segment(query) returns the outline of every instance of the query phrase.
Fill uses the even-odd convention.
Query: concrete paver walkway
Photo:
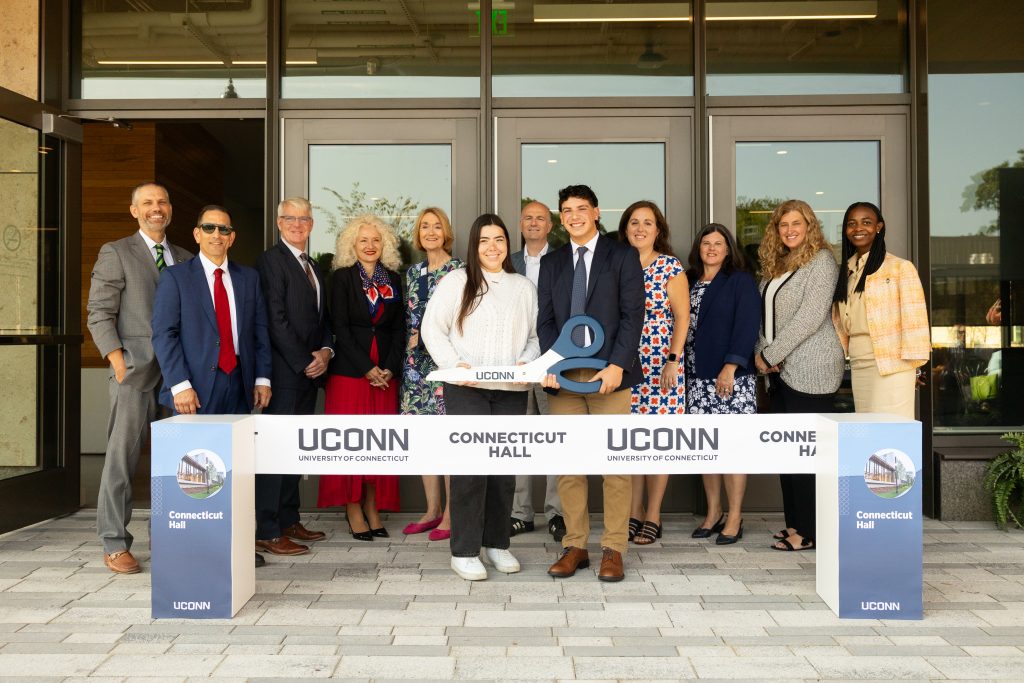
[[[662,541],[628,553],[624,582],[608,585],[596,581],[596,564],[567,581],[545,575],[558,547],[542,529],[513,538],[513,551],[524,566],[521,573],[469,584],[450,572],[447,542],[430,543],[424,535],[403,537],[400,531],[410,517],[393,514],[386,524],[395,538],[354,542],[338,515],[307,515],[307,526],[330,533],[309,555],[287,558],[268,557],[268,566],[257,571],[257,594],[232,621],[151,620],[145,513],[131,525],[143,574],[116,577],[103,566],[93,512],[83,512],[0,536],[0,680],[106,681],[267,680],[326,678],[361,680],[820,680],[1024,680],[1024,532],[998,532],[988,523],[925,523],[925,620],[918,622],[837,619],[814,593],[814,552],[785,553],[769,550],[769,531],[783,526],[779,516],[747,516],[743,541],[724,548],[688,537],[697,520],[690,516],[668,516]]]

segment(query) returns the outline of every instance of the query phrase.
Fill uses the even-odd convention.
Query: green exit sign
[[[491,13],[491,34],[497,36],[508,35],[508,10],[504,9],[494,9]],[[476,35],[480,35],[480,10],[475,10],[476,20]]]

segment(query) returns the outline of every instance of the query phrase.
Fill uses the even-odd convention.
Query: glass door
[[[672,244],[678,256],[685,257],[692,237],[693,209],[691,140],[693,119],[687,114],[640,116],[602,116],[554,115],[550,112],[517,112],[496,115],[496,194],[498,211],[509,227],[517,232],[521,207],[533,200],[541,201],[552,211],[555,227],[548,240],[556,247],[568,240],[558,221],[557,195],[559,189],[571,184],[588,184],[598,197],[601,211],[601,226],[605,232],[614,233],[625,208],[634,201],[645,199],[656,202],[666,214],[672,234]]]
[[[475,116],[463,117],[386,118],[383,112],[380,117],[336,119],[286,119],[284,123],[284,196],[306,195],[314,206],[315,227],[311,236],[310,253],[320,257],[334,253],[334,241],[341,229],[355,216],[372,212],[393,227],[401,239],[403,258],[409,264],[423,257],[412,248],[411,235],[418,212],[432,205],[447,211],[456,234],[455,255],[460,255],[465,236],[480,207],[480,164],[478,150],[478,120]]]
[[[841,222],[847,206],[856,201],[870,201],[880,207],[886,219],[886,244],[889,252],[912,259],[908,130],[910,117],[900,109],[874,114],[767,115],[726,110],[710,110],[711,201],[712,219],[734,230],[751,263],[756,263],[757,250],[774,207],[786,199],[803,199],[813,208],[838,259],[841,252]],[[751,476],[744,505],[752,510],[779,509],[782,503],[775,475]],[[850,411],[853,407],[848,377],[839,391],[835,410]]]

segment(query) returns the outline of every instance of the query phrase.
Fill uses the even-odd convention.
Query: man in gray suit
[[[513,253],[510,258],[516,271],[537,285],[541,258],[549,249],[547,238],[553,226],[549,208],[541,202],[533,201],[524,206],[521,213],[520,227],[525,245],[524,249]],[[511,535],[532,531],[535,529],[531,479],[530,475],[517,475],[511,522]],[[557,489],[557,476],[551,475],[546,477],[546,486],[544,511],[549,531],[556,541],[561,541],[566,531]],[[549,414],[547,396],[540,385],[534,385],[529,389],[527,415]]]
[[[141,447],[152,419],[170,414],[156,404],[161,377],[151,341],[151,319],[156,286],[160,272],[166,267],[190,259],[191,253],[166,241],[166,230],[171,221],[172,209],[167,189],[153,181],[136,186],[132,193],[130,212],[138,221],[139,231],[127,237],[103,245],[93,270],[88,304],[88,328],[99,351],[110,364],[109,389],[111,405],[106,455],[100,483],[97,513],[98,534],[103,544],[105,565],[115,573],[138,573],[141,567],[129,551],[134,537],[126,530],[132,514],[131,481],[136,469]]]

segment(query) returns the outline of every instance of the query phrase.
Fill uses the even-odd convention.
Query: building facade
[[[851,0],[636,2],[509,0],[83,0],[10,0],[0,32],[0,186],[6,209],[0,253],[0,365],[5,393],[0,442],[0,531],[75,509],[90,493],[80,490],[81,454],[103,452],[106,371],[82,324],[89,272],[100,244],[133,231],[126,191],[150,177],[169,186],[175,210],[170,239],[188,246],[195,211],[207,202],[227,205],[241,234],[232,256],[248,262],[275,239],[274,209],[281,196],[308,195],[315,206],[314,254],[333,252],[333,230],[364,209],[384,215],[406,237],[419,207],[439,205],[452,215],[458,253],[476,214],[495,210],[511,224],[524,201],[538,199],[554,207],[558,187],[582,181],[596,189],[605,229],[615,230],[623,208],[636,199],[652,199],[665,209],[680,257],[702,225],[715,220],[735,229],[743,249],[754,254],[772,207],[790,196],[810,202],[834,245],[845,206],[863,199],[882,206],[889,249],[917,264],[928,296],[934,350],[918,401],[925,437],[925,512],[943,515],[943,471],[948,453],[974,458],[998,444],[997,435],[1024,423],[1024,405],[1011,390],[1024,370],[1024,313],[1017,270],[1024,262],[1024,7],[1010,0]],[[776,493],[768,482],[751,486],[751,509],[773,507]],[[691,482],[669,490],[676,510],[700,504]]]

